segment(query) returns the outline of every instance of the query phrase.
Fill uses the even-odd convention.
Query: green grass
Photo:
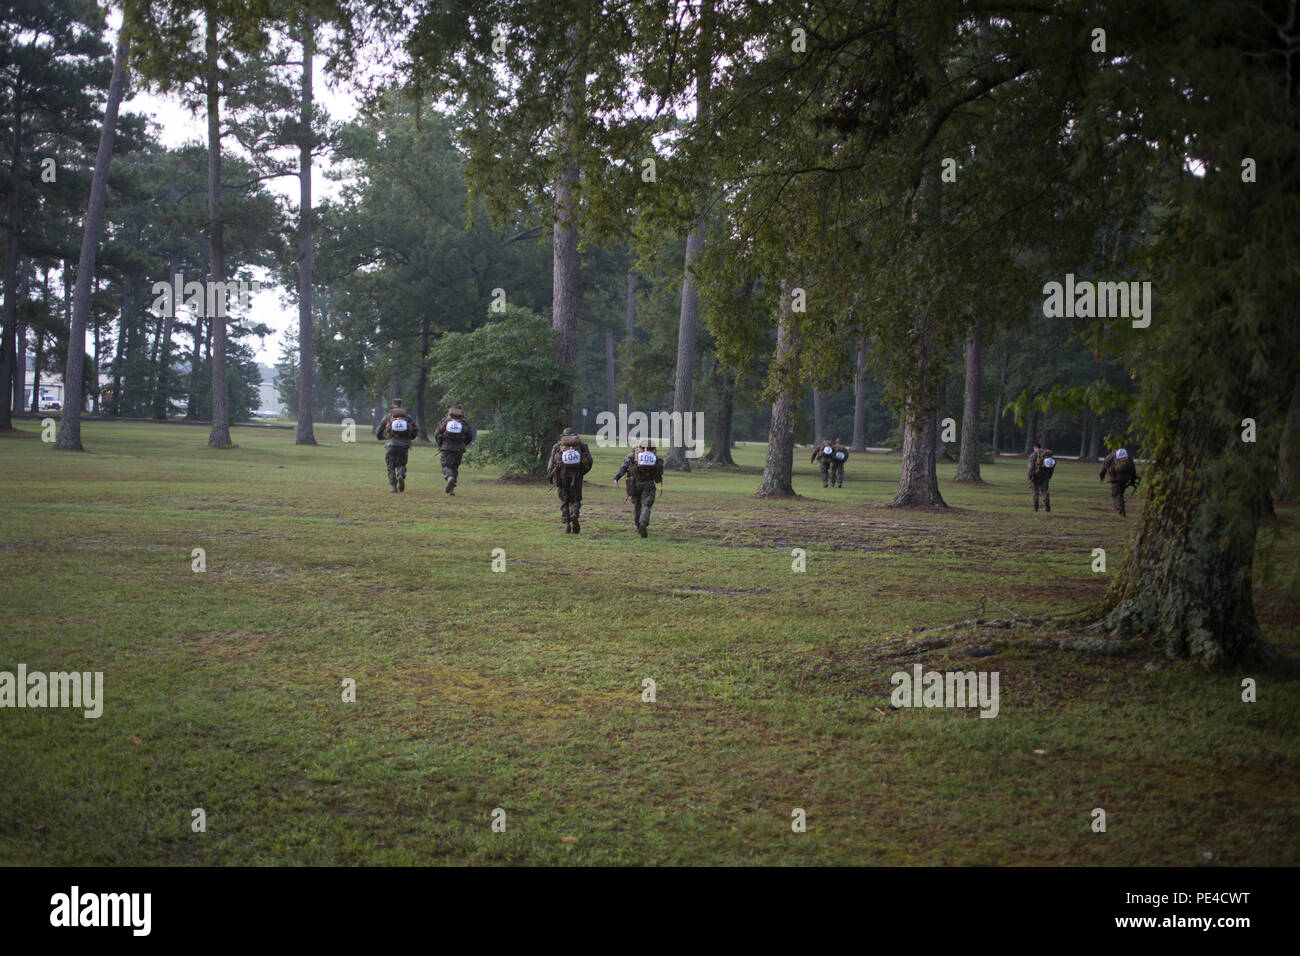
[[[580,537],[563,536],[552,491],[465,467],[456,497],[445,496],[433,449],[413,450],[406,494],[389,494],[379,442],[340,443],[337,427],[318,427],[321,448],[295,448],[290,431],[236,428],[234,451],[206,449],[206,428],[86,422],[86,455],[54,452],[28,423],[25,436],[0,438],[0,572],[3,576],[0,670],[103,670],[107,703],[98,721],[69,710],[0,710],[0,862],[15,864],[1012,864],[1201,864],[1297,864],[1300,681],[1273,674],[1210,675],[1153,654],[1098,659],[1060,650],[1036,631],[912,634],[961,619],[1072,612],[1099,598],[1124,561],[1134,520],[1114,516],[1093,464],[1058,465],[1050,515],[1032,513],[1020,458],[984,467],[984,486],[953,485],[951,465],[939,469],[949,511],[891,511],[897,456],[854,455],[843,490],[823,490],[803,449],[796,456],[798,500],[754,500],[763,449],[738,448],[742,472],[668,473],[647,541],[636,538],[623,493],[611,481],[622,452],[595,448]],[[1259,562],[1257,599],[1267,636],[1293,657],[1300,634],[1300,516],[1282,511]],[[999,671],[1000,716],[981,720],[975,710],[890,709],[890,675],[920,662],[928,669]],[[1240,702],[1242,676],[1259,678],[1259,702]],[[791,832],[791,808],[807,809],[808,832]],[[1092,573],[1092,548],[1106,548],[1108,574]],[[1090,832],[1093,807],[1107,810],[1107,833]],[[807,549],[807,573],[791,572],[794,547]],[[207,833],[191,833],[191,809],[206,811]],[[192,548],[206,549],[207,573],[191,571]],[[642,679],[657,682],[657,702],[641,702]],[[357,703],[341,701],[343,679],[357,681]],[[508,813],[505,833],[489,828],[494,807]],[[967,656],[973,643],[995,643],[993,657]],[[490,571],[494,548],[506,550],[507,571]]]

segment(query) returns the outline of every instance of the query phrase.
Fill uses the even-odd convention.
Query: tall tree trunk
[[[857,357],[857,369],[855,379],[855,397],[853,434],[851,451],[866,452],[866,407],[868,370],[867,365],[867,343],[864,339],[859,341]]]
[[[125,360],[130,347],[128,332],[129,321],[128,317],[131,303],[131,286],[135,277],[130,277],[127,282],[127,287],[123,292],[119,308],[118,337],[114,358],[111,364],[112,372],[112,398],[109,407],[109,414],[115,417],[120,417],[122,413],[122,404],[121,395]]]
[[[554,434],[562,430],[572,413],[576,375],[576,355],[580,286],[576,187],[579,179],[578,152],[579,120],[585,107],[585,76],[579,28],[575,23],[569,27],[566,35],[573,58],[570,75],[565,79],[562,116],[556,137],[562,151],[560,171],[555,185],[553,259],[553,294],[552,325],[560,334],[556,343],[556,359],[562,371],[556,395],[560,419],[552,423]]]
[[[797,392],[791,384],[792,336],[790,325],[790,281],[781,279],[776,348],[770,373],[777,388],[776,398],[772,406],[767,453],[764,470],[756,496],[793,495],[792,479],[794,442],[794,421]]]
[[[12,95],[14,120],[11,139],[11,165],[6,217],[7,226],[3,268],[3,278],[5,299],[3,329],[0,335],[0,397],[0,430],[12,430],[12,408],[11,404],[13,359],[16,347],[17,303],[17,279],[19,248],[22,176],[24,111],[23,82],[21,72],[15,82]]]
[[[37,414],[39,410],[40,379],[42,370],[44,334],[38,330],[35,335],[34,348],[32,395],[30,409],[33,414]]]
[[[1034,445],[1039,440],[1038,429],[1040,412],[1036,409],[1032,411],[1028,420],[1023,454],[1027,455],[1031,453]]]
[[[813,435],[810,440],[811,445],[830,437],[827,433],[827,421],[826,394],[818,388],[812,388],[813,406]]]
[[[227,368],[227,322],[223,305],[225,298],[224,286],[225,276],[223,223],[220,217],[221,179],[220,79],[218,65],[219,56],[217,22],[213,7],[209,4],[206,15],[206,97],[209,163],[208,178],[208,234],[210,282],[218,289],[218,295],[206,297],[217,302],[216,315],[207,316],[212,336],[212,426],[208,443],[210,447],[223,449],[232,447],[230,432],[229,388]]]
[[[314,51],[314,23],[309,8],[304,7],[301,25],[301,40],[303,60],[300,117],[303,138],[299,150],[300,205],[299,240],[299,352],[300,375],[296,445],[316,445],[313,426],[314,351],[313,347],[312,276],[313,272],[312,154],[313,145],[311,124],[313,103],[312,70]],[[418,423],[423,435],[423,420]],[[423,375],[420,386],[423,390]]]
[[[708,464],[735,466],[730,450],[733,442],[732,431],[735,376],[724,367],[716,366],[714,373],[715,412],[712,444],[704,459]]]
[[[416,385],[416,423],[419,434],[419,440],[426,443],[432,442],[427,423],[426,404],[427,385],[430,369],[429,355],[430,351],[430,338],[431,330],[427,317],[422,323],[421,336],[421,357],[419,374]]]
[[[85,220],[74,294],[64,378],[64,396],[61,424],[55,448],[81,451],[81,412],[83,405],[84,344],[86,328],[90,312],[92,284],[94,280],[98,245],[101,237],[108,176],[115,137],[119,105],[122,99],[126,80],[125,62],[131,46],[125,25],[119,34]],[[96,363],[94,393],[98,395],[98,367]]]
[[[197,391],[203,357],[202,351],[205,335],[205,327],[201,313],[194,313],[194,344],[191,365],[191,380],[187,403],[186,420],[198,420],[198,412]]]
[[[937,483],[936,450],[938,431],[938,408],[942,392],[940,383],[935,383],[933,370],[934,350],[930,316],[921,310],[912,329],[915,375],[909,384],[904,401],[902,462],[899,485],[891,503],[892,507],[930,506],[946,507]],[[923,228],[937,228],[942,215],[936,164],[931,162],[922,178],[918,199],[918,218]]]
[[[1101,427],[1101,419],[1099,414],[1094,413],[1092,416],[1092,421],[1090,433],[1089,456],[1091,460],[1096,461],[1101,459],[1101,444],[1102,440]]]
[[[616,412],[615,371],[615,349],[614,334],[612,328],[604,328],[603,332],[605,359],[606,384],[605,393],[606,409]]]
[[[155,368],[155,382],[153,400],[153,418],[160,421],[166,420],[168,390],[170,385],[169,377],[171,340],[174,326],[175,302],[172,308],[163,310],[161,339],[158,349],[158,356]],[[169,282],[179,270],[178,254],[174,249],[169,258]]]
[[[673,410],[683,423],[693,414],[693,391],[699,306],[697,283],[694,271],[702,250],[704,225],[702,201],[697,197],[695,201],[695,217],[686,239],[679,319]],[[696,123],[701,127],[707,126],[709,118],[709,104],[712,74],[712,59],[710,40],[713,0],[701,0],[699,26],[700,41],[698,58],[695,67],[696,101]],[[665,468],[678,471],[690,471],[683,434],[675,436],[665,461]]]
[[[1078,457],[1080,461],[1086,460],[1086,455],[1089,435],[1090,413],[1084,412],[1081,416],[1081,429],[1079,450]]]
[[[980,404],[982,380],[982,359],[979,324],[977,320],[972,325],[966,344],[966,358],[964,404],[961,431],[959,461],[954,481],[962,482],[981,482],[979,455]]]
[[[1300,500],[1300,377],[1298,377],[1293,392],[1280,443],[1279,454],[1277,497],[1280,501],[1291,502]]]
[[[635,316],[636,310],[635,297],[636,277],[634,272],[628,272],[627,279],[626,320],[626,333],[629,337],[633,335],[635,326]]]
[[[1002,421],[1005,404],[1005,387],[1009,363],[1009,347],[1003,347],[998,391],[993,419],[992,447],[995,455],[1000,454]]]
[[[100,376],[102,367],[100,361],[100,343],[102,327],[100,322],[94,320],[93,311],[93,301],[98,292],[98,282],[97,277],[92,283],[91,297],[92,305],[92,313],[91,328],[93,348],[92,356],[93,360],[88,374],[92,413],[101,414],[101,399]]]
[[[27,324],[22,316],[16,316],[15,348],[13,354],[13,395],[12,408],[20,412],[24,407],[26,375]],[[25,303],[30,302],[30,260],[24,257],[20,267],[21,300]]]

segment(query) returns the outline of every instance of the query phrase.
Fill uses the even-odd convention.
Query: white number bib
[[[841,460],[841,461],[845,459],[845,452],[835,452],[834,456],[837,460]]]
[[[405,433],[408,429],[408,423],[406,419],[402,418],[397,418],[392,421],[390,425],[391,431],[397,433]]]
[[[1055,459],[1051,457],[1048,457],[1043,460],[1043,466],[1047,468],[1054,468],[1056,463]]]
[[[650,451],[642,451],[637,453],[637,464],[641,466],[653,467],[657,462],[657,457],[655,453]]]
[[[829,446],[823,446],[822,450],[822,454],[826,456],[831,456],[833,449]]]
[[[580,463],[581,457],[580,451],[576,449],[567,449],[562,452],[561,460],[563,465],[575,465]]]
[[[457,419],[450,419],[447,423],[445,431],[450,434],[455,434],[460,435],[463,431],[463,423]]]

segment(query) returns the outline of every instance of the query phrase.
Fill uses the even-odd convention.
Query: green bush
[[[507,306],[505,311],[474,332],[444,334],[433,349],[430,383],[445,404],[459,403],[471,421],[484,432],[471,448],[470,460],[500,466],[506,475],[539,474],[545,456],[556,438],[553,424],[562,415],[556,395],[562,372],[552,353],[555,333],[545,318],[521,307]]]

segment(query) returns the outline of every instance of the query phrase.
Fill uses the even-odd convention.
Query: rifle
[[[1140,484],[1141,478],[1135,473],[1126,485],[1126,494],[1130,489],[1135,492]]]

